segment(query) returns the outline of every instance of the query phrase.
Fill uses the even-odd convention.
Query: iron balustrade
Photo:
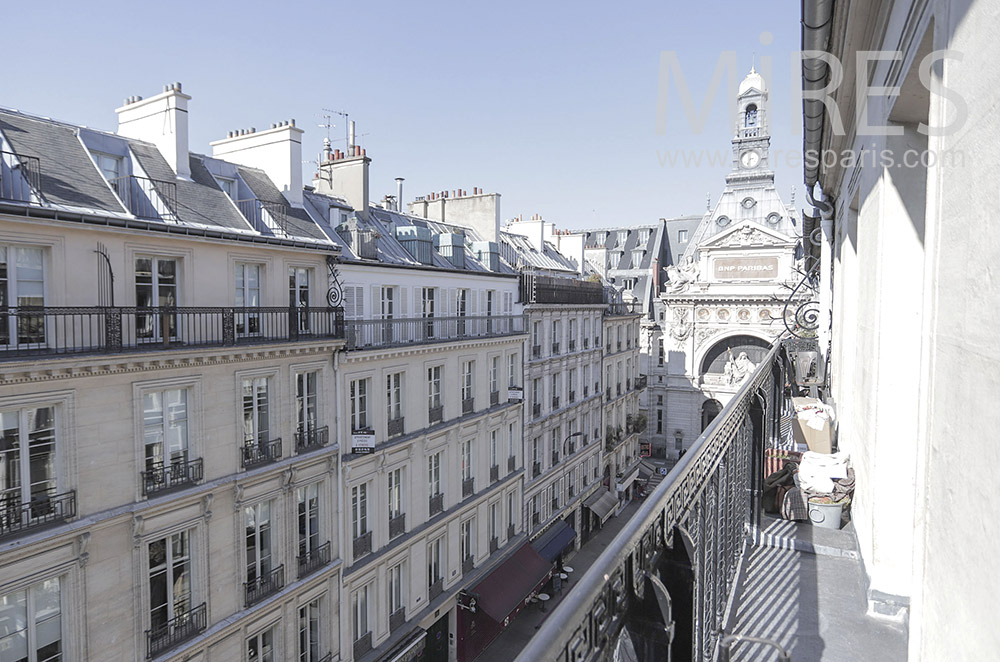
[[[462,413],[465,414],[473,413],[474,409],[474,398],[466,398],[462,400]]]
[[[73,490],[58,494],[55,489],[32,493],[29,502],[23,502],[18,494],[8,494],[0,499],[0,536],[15,534],[54,523],[63,522],[76,516],[76,494]]]
[[[559,408],[560,404],[560,400],[559,396],[553,396],[552,399],[552,409],[555,410]]]
[[[272,234],[278,236],[284,236],[287,229],[287,209],[281,204],[265,202],[255,198],[250,199],[236,200],[235,202],[240,212],[255,230],[263,234]]]
[[[244,468],[250,468],[277,461],[282,457],[281,438],[265,441],[256,441],[252,440],[245,443],[241,449],[241,463]]]
[[[537,359],[541,357],[541,346],[539,345],[533,345],[532,348],[532,358]]]
[[[266,572],[251,581],[244,583],[245,595],[245,605],[247,608],[259,602],[265,598],[281,590],[284,586],[284,566],[280,565],[269,572]]]
[[[394,631],[405,623],[405,607],[400,607],[389,615],[389,627],[390,631]]]
[[[372,531],[368,531],[353,539],[353,556],[355,560],[371,552],[372,550]]]
[[[176,182],[157,180],[132,175],[128,175],[109,180],[110,185],[127,209],[137,218],[176,221]]]
[[[540,403],[534,403],[532,406],[532,414],[533,418],[539,418],[541,414],[541,407]]]
[[[641,390],[647,388],[648,376],[644,375],[639,375],[641,376],[636,377],[634,384],[635,390]]]
[[[568,341],[569,352],[574,352],[576,349],[576,340],[572,339]]]
[[[443,579],[439,578],[430,585],[428,589],[429,601],[432,601],[443,593]]]
[[[387,421],[387,437],[394,437],[403,434],[404,430],[404,417],[398,417],[400,418],[392,419]]]
[[[746,540],[758,523],[763,450],[780,436],[780,419],[787,404],[784,388],[787,362],[779,342],[724,408],[644,502],[588,570],[576,582],[571,599],[561,601],[519,655],[517,661],[587,662],[608,659],[627,636],[640,660],[667,659],[713,660],[719,649],[727,602],[735,585],[738,563]]]
[[[295,447],[296,453],[303,453],[323,447],[327,446],[329,439],[329,430],[327,425],[319,428],[314,428],[300,429],[295,432]]]
[[[487,316],[394,318],[374,320],[347,320],[346,325],[347,350],[363,350],[413,344],[508,336],[523,333],[524,317],[520,315],[495,316]]]
[[[429,497],[429,515],[433,516],[439,513],[443,512],[443,492]]]
[[[474,493],[474,478],[468,478],[462,480],[462,494],[463,498],[470,496]]]
[[[516,456],[508,456],[507,468],[508,472],[514,472],[516,465]]]
[[[532,477],[534,478],[539,476],[541,472],[541,462],[535,461],[532,466]]]
[[[400,513],[394,517],[390,517],[389,524],[389,538],[392,539],[405,533],[405,513]]]
[[[560,344],[559,342],[555,342],[553,343],[552,344],[552,355],[558,355],[560,352]]]
[[[507,528],[507,539],[508,541],[512,539],[515,535],[515,528],[514,524],[509,524]]]
[[[372,634],[370,630],[353,643],[354,660],[359,658],[372,649]]]
[[[490,468],[490,480],[491,484],[497,482],[499,479],[499,465],[492,465]]]
[[[491,554],[497,551],[499,547],[499,540],[496,536],[490,537],[489,545],[489,549]]]
[[[37,157],[19,155],[13,152],[5,151],[0,151],[0,199],[29,203],[33,202],[33,195],[41,195],[41,175],[40,162]]]
[[[188,611],[177,615],[163,624],[145,631],[147,648],[146,659],[152,659],[161,653],[174,647],[192,638],[207,628],[207,603],[203,603]]]
[[[500,395],[499,391],[491,391],[490,396],[490,407],[495,406],[499,404]]]
[[[343,308],[259,307],[120,307],[106,306],[84,307],[23,307],[0,307],[0,359],[134,351],[160,351],[201,347],[223,347],[323,339],[342,339],[344,335]]]
[[[428,419],[431,424],[443,421],[443,405],[440,405],[436,407],[430,407],[428,411]]]
[[[149,462],[145,471],[140,472],[143,496],[147,496],[200,481],[203,477],[203,462],[201,458],[189,460],[186,451],[179,458],[168,462]]]
[[[462,562],[462,569],[463,575],[468,573],[475,568],[474,558],[470,556],[463,559]]]
[[[297,558],[297,577],[300,579],[314,572],[320,568],[330,563],[331,557],[331,545],[329,541],[313,549],[308,549],[303,551]]]

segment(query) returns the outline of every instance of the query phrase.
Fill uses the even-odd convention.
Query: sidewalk
[[[572,556],[564,559],[564,564],[572,567],[574,571],[560,594],[555,595],[546,605],[546,611],[542,612],[539,605],[533,605],[520,612],[514,620],[490,645],[487,649],[476,658],[475,662],[511,662],[521,651],[553,609],[572,592],[575,578],[580,576],[589,568],[638,509],[642,500],[634,500],[619,515],[608,520],[600,531],[595,535]]]

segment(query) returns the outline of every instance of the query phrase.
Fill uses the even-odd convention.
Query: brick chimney
[[[263,170],[282,192],[289,204],[296,207],[301,207],[303,203],[302,178],[302,151],[301,144],[304,131],[296,127],[295,119],[272,124],[270,129],[258,132],[254,129],[230,132],[225,139],[211,142],[214,157],[238,164]]]
[[[163,91],[155,96],[145,99],[141,97],[130,97],[122,107],[116,109],[119,124],[117,133],[124,137],[154,143],[179,178],[190,178],[190,168],[188,148],[188,116],[187,103],[192,98],[182,92],[181,83],[176,82],[164,86]]]
[[[313,185],[318,193],[329,194],[344,198],[359,213],[367,219],[369,208],[369,168],[371,160],[360,146],[354,145],[348,154],[335,149],[330,161],[320,165],[319,176],[314,180]]]

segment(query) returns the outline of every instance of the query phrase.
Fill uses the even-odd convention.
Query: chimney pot
[[[363,147],[361,150],[361,155],[364,156],[366,155],[366,151]]]
[[[294,127],[295,125],[295,120],[293,117],[290,122],[291,126]]]
[[[179,82],[175,82],[174,85],[174,89],[179,92],[183,91],[182,90],[182,84]]]

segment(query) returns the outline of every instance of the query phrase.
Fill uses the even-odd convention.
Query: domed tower
[[[743,182],[749,179],[773,182],[774,176],[769,164],[770,136],[767,117],[768,95],[766,84],[761,75],[753,68],[739,86],[737,100],[737,123],[733,143],[733,170],[727,178],[727,183]]]

